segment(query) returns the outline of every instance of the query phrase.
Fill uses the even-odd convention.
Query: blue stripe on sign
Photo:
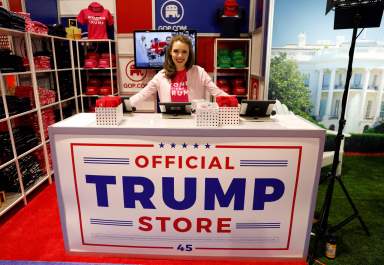
[[[244,165],[251,164],[289,164],[286,162],[240,162],[240,164],[246,164]]]
[[[256,229],[273,228],[280,228],[280,223],[278,222],[251,222],[247,223],[236,223],[236,229]]]
[[[98,157],[84,157],[84,160],[89,160],[87,159],[91,160],[95,159],[96,160],[105,160],[103,159],[110,160],[129,160],[129,158],[114,158]]]
[[[134,222],[132,221],[111,221],[95,220],[91,220],[91,222],[98,223],[111,223],[118,224],[116,223],[123,224],[131,224]]]
[[[236,229],[272,229],[279,228],[281,227],[236,227]]]
[[[289,160],[241,160],[239,161],[246,162],[286,162]]]
[[[84,161],[85,164],[128,164],[128,165],[131,163],[127,162],[90,162]]]
[[[119,220],[107,219],[91,218],[89,219],[92,221],[104,221],[119,222],[134,222],[130,220]]]
[[[245,167],[287,167],[287,165],[277,165],[279,164],[273,165],[269,164],[265,165],[244,165],[240,164],[240,166]]]
[[[120,224],[116,223],[118,224],[112,223],[103,223],[91,222],[91,224],[103,225],[118,226],[133,226],[133,224]]]
[[[255,224],[262,224],[260,225],[269,224],[281,224],[278,222],[264,222],[266,223],[260,222],[251,222],[247,223],[235,223],[239,225]]]
[[[91,220],[91,222],[93,222],[97,223],[95,222],[100,223],[113,223],[128,224],[132,224],[133,222],[132,221],[124,222],[109,221],[99,221]]]
[[[103,219],[91,218],[90,221],[91,224],[107,225],[122,226],[133,226],[133,221],[129,220],[119,220]]]
[[[240,161],[240,163],[245,164],[289,164],[286,162],[273,162],[275,161],[261,162],[256,161],[254,162],[248,162],[250,161],[246,162]]]
[[[278,227],[281,225],[235,225],[238,227]]]
[[[84,162],[109,162],[124,163],[128,163],[131,161],[127,160],[106,160],[108,159],[102,160],[95,160],[85,159]]]

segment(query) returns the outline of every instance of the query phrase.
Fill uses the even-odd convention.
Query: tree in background
[[[288,59],[286,53],[280,53],[279,55],[271,59],[269,87],[269,99],[278,99],[281,103],[286,105],[290,111],[309,120],[314,121],[314,119],[310,116],[311,106],[309,89],[305,87],[303,78],[295,61]]]

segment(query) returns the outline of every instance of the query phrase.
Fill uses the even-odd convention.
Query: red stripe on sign
[[[302,147],[296,146],[251,146],[233,145],[217,145],[214,147],[219,148],[236,148],[240,149],[249,148],[255,149],[254,148],[260,149],[264,148],[275,149],[298,149]]]
[[[72,143],[70,144],[71,150],[71,158],[73,170],[74,180],[75,190],[77,205],[79,217],[80,228],[82,244],[86,243],[84,241],[83,229],[82,225],[81,210],[80,203],[78,190],[77,179],[75,163],[74,158],[74,145],[76,145]]]
[[[100,144],[82,143],[71,143],[71,145],[80,146],[104,146],[121,147],[154,147],[154,145],[152,144]]]

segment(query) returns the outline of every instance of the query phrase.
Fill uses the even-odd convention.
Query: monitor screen
[[[257,118],[265,117],[269,117],[272,113],[274,105],[277,102],[274,100],[243,100],[241,103],[240,112],[240,116],[256,117]]]
[[[176,115],[190,115],[191,113],[191,102],[160,102],[159,104],[160,112],[165,114]]]
[[[185,31],[134,31],[134,54],[135,68],[142,69],[162,69],[165,57],[165,53],[171,38],[175,35],[187,35],[191,40],[196,60],[196,42],[197,40],[196,31],[190,30]]]

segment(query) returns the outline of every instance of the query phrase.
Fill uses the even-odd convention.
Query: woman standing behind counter
[[[194,64],[194,57],[191,40],[186,36],[182,35],[176,35],[171,40],[165,56],[165,61],[163,67],[163,69],[156,74],[141,91],[130,98],[130,102],[133,107],[138,103],[152,95],[156,92],[158,92],[160,102],[188,102],[199,99],[205,99],[207,90],[211,96],[225,96],[229,95],[215,85],[208,73],[201,67]]]

